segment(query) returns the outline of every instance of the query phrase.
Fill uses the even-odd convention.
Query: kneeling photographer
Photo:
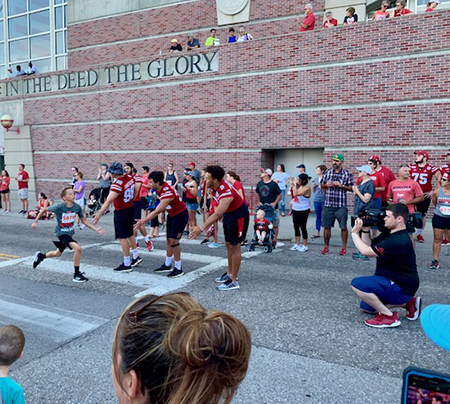
[[[415,297],[419,284],[414,247],[407,230],[407,224],[409,220],[409,212],[408,207],[400,203],[387,206],[384,221],[384,228],[381,234],[372,241],[370,237],[370,228],[375,222],[377,218],[373,216],[365,218],[357,218],[351,233],[353,241],[360,253],[366,256],[377,258],[375,274],[373,276],[359,277],[352,280],[351,285],[353,290],[362,301],[360,307],[364,312],[378,314],[373,318],[365,321],[366,325],[377,328],[396,327],[401,324],[396,313],[389,310],[394,307],[401,307],[406,309],[406,319],[415,320],[420,316],[421,302],[421,297]]]

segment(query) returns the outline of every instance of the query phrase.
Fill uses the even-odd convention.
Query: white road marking
[[[58,309],[52,307],[48,307],[49,310],[44,310],[37,308],[11,302],[6,300],[0,299],[0,304],[1,310],[0,315],[0,319],[10,319],[22,323],[28,324],[34,327],[41,328],[48,330],[47,336],[52,340],[56,342],[62,342],[76,337],[96,328],[109,320],[97,318],[89,316],[89,321],[86,321],[60,314]],[[77,315],[83,318],[87,317],[77,313]]]

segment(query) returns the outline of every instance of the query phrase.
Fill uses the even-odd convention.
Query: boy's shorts
[[[78,242],[71,237],[73,236],[67,235],[62,235],[57,237],[59,241],[53,241],[54,244],[62,254],[66,248],[72,249],[69,244],[72,242],[74,242],[78,244]]]

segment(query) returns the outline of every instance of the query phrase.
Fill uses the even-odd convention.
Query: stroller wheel
[[[267,244],[264,248],[264,252],[268,253],[271,252],[272,248],[271,250],[271,246],[267,246]]]

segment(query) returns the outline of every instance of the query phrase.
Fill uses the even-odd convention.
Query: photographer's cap
[[[121,163],[116,161],[117,162],[113,162],[108,169],[108,172],[112,173],[110,174],[121,175],[125,173],[125,171],[122,164]]]
[[[362,165],[364,166],[356,167],[356,168],[358,172],[366,172],[367,174],[371,174],[373,170],[372,169],[371,167],[367,165]]]
[[[343,154],[339,153],[337,153],[333,156],[333,160],[338,160],[342,162],[344,162],[344,158]]]
[[[450,305],[434,304],[425,308],[422,313],[420,318],[422,327],[428,337],[437,345],[445,349],[450,350]]]

